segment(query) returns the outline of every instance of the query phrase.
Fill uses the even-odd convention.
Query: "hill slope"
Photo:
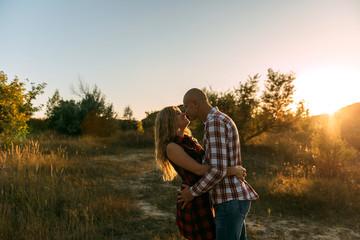
[[[350,145],[358,149],[360,149],[360,103],[355,103],[353,104],[340,109],[339,111],[335,113],[335,118],[340,128],[341,133],[342,137],[346,139]]]

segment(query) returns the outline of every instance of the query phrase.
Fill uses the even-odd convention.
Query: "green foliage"
[[[38,111],[40,107],[33,106],[32,101],[35,100],[37,95],[42,94],[44,89],[46,85],[45,83],[35,85],[35,83],[30,83],[31,87],[31,91],[26,89],[25,82],[21,82],[16,76],[12,82],[8,82],[8,78],[6,74],[2,71],[0,73],[0,146],[3,145],[8,146],[11,142],[20,140],[28,133],[28,129],[27,122],[30,118],[30,117],[34,112]]]
[[[27,121],[29,129],[29,133],[34,134],[40,134],[42,132],[46,131],[48,129],[48,125],[46,121],[43,119],[34,118],[30,118],[28,122]]]
[[[49,121],[49,129],[53,129],[62,134],[77,135],[81,133],[81,122],[82,120],[80,116],[80,108],[78,104],[73,100],[65,101],[60,99],[59,106],[54,107],[51,112],[51,114],[47,120]]]
[[[142,120],[141,120],[143,128],[146,129],[154,129],[155,124],[155,120],[157,115],[159,111],[152,111],[150,112],[144,112],[146,113],[146,117]]]
[[[51,117],[52,111],[55,107],[59,107],[60,105],[60,100],[62,100],[59,93],[58,89],[57,88],[53,96],[50,98],[49,99],[46,105],[46,110],[45,114],[49,119],[50,115]]]
[[[116,115],[113,109],[113,104],[105,104],[105,97],[101,92],[99,88],[95,85],[92,91],[82,83],[80,81],[80,94],[78,95],[82,97],[81,101],[76,102],[72,100],[65,101],[61,99],[57,90],[53,97],[48,100],[47,107],[47,119],[50,129],[53,129],[63,134],[73,135],[77,135],[81,134],[97,136],[109,136],[113,131]]]
[[[271,68],[268,71],[267,79],[265,83],[265,90],[261,98],[262,102],[262,114],[264,114],[266,118],[270,119],[275,122],[279,122],[286,121],[286,119],[293,116],[290,111],[288,106],[293,103],[292,96],[294,92],[294,87],[293,82],[295,79],[294,73],[286,74],[282,74],[278,72],[274,72]]]
[[[269,131],[288,127],[293,123],[307,115],[307,111],[304,107],[303,102],[299,102],[296,111],[290,109],[293,102],[294,87],[293,82],[295,78],[293,73],[284,74],[268,69],[267,79],[264,85],[264,89],[262,93],[259,92],[259,74],[249,77],[245,83],[240,83],[238,87],[231,91],[223,93],[217,93],[210,88],[210,90],[204,89],[212,106],[217,106],[222,111],[231,117],[236,124],[240,135],[240,139],[243,144],[255,137]]]
[[[351,162],[358,156],[357,151],[353,148],[348,146],[346,142],[334,133],[330,132],[325,129],[320,129],[314,133],[313,142],[313,146],[312,151],[315,162],[316,172],[320,177],[329,178],[343,178],[347,173],[345,167],[347,164],[347,162]]]
[[[89,114],[89,113],[94,115],[97,117],[102,117],[106,119],[113,119],[116,117],[116,113],[114,112],[113,105],[111,104],[106,104],[105,101],[105,97],[101,92],[99,88],[95,85],[92,91],[87,87],[83,87],[85,86],[80,82],[80,95],[82,98],[79,103],[81,111],[81,116],[82,118]]]
[[[122,131],[137,130],[138,128],[138,121],[134,120],[117,120],[118,124],[118,127],[117,128]]]
[[[134,120],[133,113],[133,111],[130,106],[126,106],[123,113],[123,119],[128,120]]]
[[[242,141],[252,139],[245,135],[246,132],[251,133],[248,129],[254,129],[254,117],[257,111],[258,106],[260,101],[257,97],[259,89],[258,85],[260,76],[259,73],[248,79],[245,83],[240,83],[239,88],[235,89],[235,95],[238,103],[237,106],[238,110],[238,114],[235,114],[235,121],[237,125],[239,131],[242,135]]]
[[[143,127],[143,122],[135,120],[117,120],[118,124],[117,125],[117,130],[113,136],[112,136],[119,145],[125,147],[141,147],[139,148],[146,147],[154,147],[154,133],[153,129],[150,125],[146,128]]]

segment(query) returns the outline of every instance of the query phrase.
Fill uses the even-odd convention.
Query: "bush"
[[[2,146],[8,146],[14,141],[18,141],[25,137],[28,132],[27,122],[32,114],[40,109],[33,106],[32,102],[36,97],[37,95],[42,94],[46,84],[44,83],[37,85],[31,82],[31,90],[27,91],[25,86],[25,82],[21,82],[16,76],[13,81],[9,82],[7,76],[4,72],[0,71],[0,149]]]
[[[81,132],[81,124],[82,120],[81,118],[79,105],[73,100],[67,101],[60,100],[59,106],[54,107],[51,112],[51,114],[47,120],[49,123],[49,128],[57,131],[62,134],[75,135],[79,135]]]
[[[28,122],[27,122],[29,129],[29,133],[32,134],[37,134],[48,130],[48,123],[43,119],[30,118]]]
[[[83,98],[77,102],[73,100],[65,101],[61,99],[57,90],[53,97],[48,100],[46,113],[50,128],[55,130],[60,133],[71,135],[78,135],[82,134],[87,135],[104,137],[109,136],[114,132],[116,115],[113,109],[113,104],[105,104],[105,97],[97,87],[96,84],[92,92],[80,82],[80,96]]]
[[[333,178],[340,178],[344,179],[346,174],[345,167],[348,162],[352,162],[354,159],[358,157],[358,152],[353,148],[348,146],[346,142],[338,136],[330,133],[324,129],[320,129],[319,131],[314,134],[312,150],[316,168],[316,172],[318,176],[332,179]]]

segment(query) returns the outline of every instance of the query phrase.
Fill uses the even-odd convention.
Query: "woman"
[[[197,182],[212,166],[201,165],[203,154],[205,153],[203,149],[191,135],[188,125],[190,123],[185,114],[181,112],[179,108],[173,106],[165,108],[159,112],[155,121],[155,152],[157,164],[162,171],[164,180],[171,181],[178,173],[182,179],[182,183],[191,186]],[[180,202],[177,205],[177,212],[176,223],[182,236],[188,239],[215,239],[215,225],[213,215],[213,210],[209,196],[207,193],[194,198],[194,200],[186,205],[183,210]],[[239,166],[234,167],[229,167],[227,175],[235,175],[240,178],[245,177],[245,169]]]

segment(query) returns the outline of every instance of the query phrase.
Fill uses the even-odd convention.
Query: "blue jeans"
[[[216,236],[216,240],[246,240],[246,232],[245,219],[250,209],[251,202],[248,200],[230,200],[232,201],[225,202],[214,206],[215,214]]]

